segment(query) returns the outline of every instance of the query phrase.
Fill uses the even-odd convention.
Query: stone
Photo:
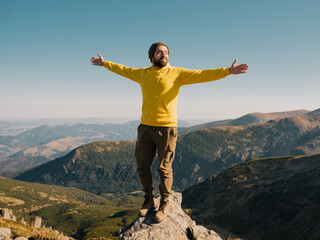
[[[12,229],[6,228],[0,228],[0,240],[10,240],[11,230]]]
[[[164,221],[160,223],[155,223],[154,218],[156,211],[153,212],[144,217],[139,217],[135,220],[126,228],[120,229],[120,240],[134,240],[138,239],[145,240],[143,239],[164,240],[187,240],[191,239],[196,240],[222,240],[221,237],[212,230],[209,230],[202,226],[199,226],[181,209],[182,193],[173,192],[169,199],[169,209],[167,217]],[[160,200],[160,196],[156,201],[158,208]]]
[[[22,224],[26,225],[27,223],[24,219],[23,217],[20,221]]]
[[[13,214],[12,209],[2,208],[4,209],[0,209],[0,213],[4,220],[5,219],[16,221],[16,218]]]
[[[198,225],[191,227],[187,229],[188,234],[190,239],[195,240],[211,240],[220,239],[220,237],[217,233],[212,230],[209,230],[202,226]]]
[[[18,237],[18,238],[13,239],[15,240],[28,240],[28,238],[22,237]]]
[[[32,218],[30,222],[30,226],[36,228],[40,228],[42,223],[42,221],[41,217],[38,217],[36,216]]]

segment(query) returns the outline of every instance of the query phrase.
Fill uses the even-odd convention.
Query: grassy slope
[[[295,157],[282,157],[255,159],[236,165],[219,174],[210,177],[204,182],[189,188],[183,192],[183,207],[192,209],[193,217],[198,221],[211,226],[217,225],[227,230],[241,235],[248,239],[319,239],[320,235],[319,215],[317,213],[319,210],[319,201],[320,193],[319,189],[320,163],[320,154]]]
[[[91,237],[97,237],[102,236],[117,239],[116,235],[121,227],[131,222],[136,216],[136,211],[139,207],[142,201],[141,197],[127,196],[119,197],[112,200],[107,199],[78,189],[40,184],[22,182],[16,180],[0,178],[0,207],[13,209],[14,213],[19,220],[22,216],[27,220],[32,216],[39,216],[43,218],[45,226],[51,226],[64,234],[74,236],[78,239],[85,239]]]

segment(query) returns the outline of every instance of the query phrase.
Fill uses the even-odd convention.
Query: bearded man
[[[142,106],[141,123],[138,128],[138,134],[135,153],[137,170],[138,174],[144,193],[145,200],[142,207],[138,213],[141,216],[146,216],[148,212],[155,210],[154,188],[151,167],[157,150],[158,156],[158,165],[157,169],[160,176],[160,184],[159,188],[161,198],[159,208],[155,216],[155,222],[162,222],[167,216],[169,200],[173,181],[172,164],[174,157],[177,138],[177,103],[180,86],[192,84],[208,82],[220,79],[232,74],[238,74],[245,73],[248,68],[247,64],[237,65],[237,58],[233,63],[230,68],[209,69],[201,70],[191,70],[179,67],[172,67],[169,63],[169,48],[165,43],[161,42],[151,44],[148,53],[152,66],[145,68],[132,68],[105,60],[99,53],[97,58],[91,58],[92,65],[103,66],[115,73],[132,80],[138,83],[141,88],[143,101]]]

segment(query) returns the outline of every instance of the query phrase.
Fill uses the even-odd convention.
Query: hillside
[[[295,157],[280,157],[251,160],[234,166],[217,175],[212,176],[202,183],[191,187],[183,192],[183,207],[191,210],[193,218],[199,223],[224,229],[229,232],[236,233],[249,240],[266,240],[270,239],[279,240],[286,239],[307,240],[313,240],[320,239],[320,216],[319,212],[320,184],[319,178],[320,174],[320,154]]]
[[[11,208],[19,220],[23,217],[26,221],[33,216],[38,216],[42,217],[46,226],[55,229],[68,235],[72,235],[77,239],[85,239],[92,237],[106,236],[113,239],[118,239],[117,235],[120,227],[126,226],[136,218],[138,209],[142,203],[142,198],[130,196],[120,196],[116,199],[110,200],[78,189],[23,182],[11,179],[0,178],[0,208]]]
[[[199,130],[179,137],[175,159],[173,163],[174,175],[174,186],[181,190],[205,180],[208,176],[222,171],[238,163],[252,158],[256,158],[277,156],[298,155],[320,153],[320,113],[309,114],[272,120],[265,123],[246,126],[230,126]]]
[[[105,142],[96,142],[84,145],[74,150],[65,156],[49,162],[28,171],[18,176],[17,179],[32,182],[38,182],[55,185],[75,187],[98,194],[113,193],[123,193],[141,190],[140,184],[136,172],[134,153],[135,145],[135,141],[128,141],[112,142],[109,141]]]

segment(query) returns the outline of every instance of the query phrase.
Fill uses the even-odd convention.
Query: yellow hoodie
[[[177,107],[178,95],[180,87],[184,85],[207,82],[220,79],[230,75],[229,68],[210,69],[200,70],[190,70],[179,67],[172,67],[169,63],[163,68],[156,70],[153,66],[146,68],[133,68],[108,61],[105,61],[104,66],[111,71],[122,76],[130,79],[140,84],[142,92],[142,96],[143,100],[142,109],[141,123],[149,126],[170,127],[177,127]]]

